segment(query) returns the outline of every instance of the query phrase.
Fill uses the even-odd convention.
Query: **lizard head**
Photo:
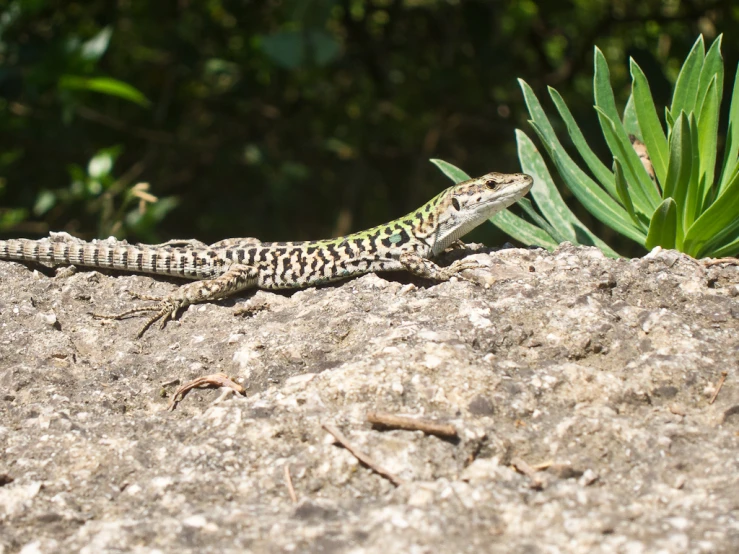
[[[459,183],[447,189],[434,199],[437,219],[428,229],[427,243],[431,245],[433,254],[441,252],[451,244],[488,219],[520,199],[529,191],[533,184],[533,177],[520,173],[508,174],[492,172],[480,177]]]

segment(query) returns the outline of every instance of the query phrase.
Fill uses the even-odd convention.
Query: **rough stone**
[[[555,251],[469,247],[483,267],[450,282],[436,284],[398,275],[368,275],[328,287],[276,294],[264,292],[188,309],[179,319],[136,340],[142,320],[98,321],[88,312],[117,312],[135,304],[125,290],[154,295],[172,291],[177,281],[85,271],[54,277],[53,271],[0,261],[0,553],[136,552],[739,552],[739,327],[738,266],[706,266],[676,252],[656,250],[640,260],[608,259],[597,250],[566,245]],[[413,431],[375,429],[364,419],[370,410],[412,415],[454,425],[459,435],[454,441]],[[226,372],[246,387],[248,394],[217,400],[220,391],[193,390],[174,412],[164,411],[177,384],[202,374]],[[398,487],[366,467],[321,429],[324,421],[336,425],[352,444],[404,482]],[[254,304],[265,309],[236,317],[234,311]],[[293,504],[284,475],[288,469],[298,501]],[[712,404],[723,371],[726,381]]]

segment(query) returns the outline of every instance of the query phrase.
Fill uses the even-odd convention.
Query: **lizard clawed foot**
[[[146,331],[156,322],[160,320],[160,329],[164,328],[168,320],[176,318],[178,312],[185,304],[182,300],[169,297],[151,296],[138,293],[131,291],[126,291],[133,297],[140,300],[154,301],[156,304],[148,306],[142,306],[133,308],[117,314],[106,314],[90,313],[93,317],[101,319],[107,319],[120,320],[135,314],[151,312],[156,312],[146,322],[137,334],[137,338],[141,338]]]
[[[441,270],[446,281],[453,276],[461,280],[475,283],[476,281],[462,275],[463,271],[472,270],[485,268],[486,267],[476,261],[463,259],[464,260],[458,260]]]
[[[179,387],[175,392],[167,408],[168,411],[173,411],[176,407],[192,389],[196,388],[215,387],[220,387],[230,389],[239,394],[244,396],[245,392],[244,387],[234,381],[224,373],[217,373],[197,378]]]
[[[420,277],[440,281],[447,281],[452,277],[467,281],[476,282],[475,280],[467,278],[460,273],[464,271],[486,267],[474,260],[463,259],[458,260],[446,267],[441,267],[437,265],[430,260],[422,257],[414,253],[405,253],[400,255],[399,260],[406,270]]]

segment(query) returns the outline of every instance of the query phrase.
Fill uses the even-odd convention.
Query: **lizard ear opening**
[[[452,205],[455,210],[459,211],[461,208],[459,201],[456,197],[453,197],[452,200]]]

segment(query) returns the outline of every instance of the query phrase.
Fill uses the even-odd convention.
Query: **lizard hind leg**
[[[99,318],[120,320],[132,315],[148,312],[154,312],[141,329],[136,337],[140,338],[155,322],[160,321],[160,328],[164,328],[168,320],[176,318],[179,311],[192,304],[212,301],[224,298],[237,292],[255,286],[259,272],[255,267],[238,264],[233,264],[228,270],[221,275],[212,279],[193,282],[181,286],[171,294],[165,297],[153,296],[130,292],[137,299],[153,301],[153,305],[135,307],[118,314],[109,315],[97,314],[91,314]]]
[[[106,314],[90,313],[94,318],[105,319],[121,320],[129,316],[144,313],[155,312],[146,322],[137,335],[139,339],[156,321],[161,320],[159,327],[163,329],[169,319],[175,319],[179,310],[188,305],[182,298],[175,298],[174,295],[167,297],[152,296],[141,294],[131,291],[127,291],[132,297],[141,300],[153,301],[157,304],[135,307],[116,314]]]

